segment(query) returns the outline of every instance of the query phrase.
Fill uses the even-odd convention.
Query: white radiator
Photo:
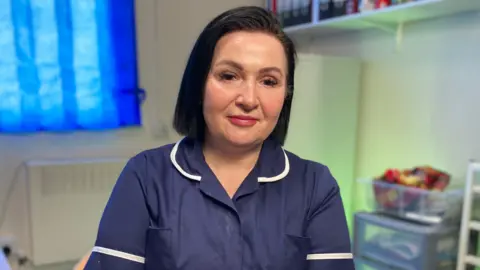
[[[93,247],[100,218],[113,186],[126,163],[127,159],[89,159],[87,160],[36,161],[27,161],[27,181],[31,243],[31,254],[34,265],[39,265],[76,260],[80,258]]]

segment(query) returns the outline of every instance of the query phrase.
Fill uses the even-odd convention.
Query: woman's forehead
[[[254,32],[241,31],[232,33],[226,35],[219,40],[216,46],[214,55],[212,60],[212,64],[215,65],[218,63],[236,63],[239,65],[264,67],[267,66],[276,67],[282,70],[286,68],[286,60],[285,51],[280,41],[272,35],[261,32]]]

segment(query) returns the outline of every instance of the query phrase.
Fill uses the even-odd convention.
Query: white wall
[[[3,201],[11,182],[15,181],[14,191],[9,202],[6,224],[0,230],[0,235],[13,234],[17,237],[18,244],[28,252],[29,245],[28,236],[26,199],[25,192],[26,188],[24,176],[21,172],[14,180],[16,168],[24,161],[30,159],[55,158],[130,156],[142,150],[176,140],[177,136],[172,131],[166,138],[162,132],[162,125],[170,128],[170,124],[179,83],[187,57],[195,39],[205,24],[216,15],[229,8],[240,5],[262,5],[264,1],[258,0],[237,0],[233,1],[213,0],[195,0],[173,1],[143,0],[137,2],[137,8],[140,80],[141,86],[148,91],[148,99],[143,109],[145,127],[141,129],[135,129],[112,132],[104,132],[80,133],[58,135],[46,134],[31,136],[0,136],[0,207],[3,207]]]
[[[289,130],[285,148],[304,158],[320,162],[328,166],[340,186],[348,220],[350,221],[352,216],[351,208],[352,204],[351,200],[353,191],[351,183],[355,173],[355,166],[358,114],[359,110],[360,76],[361,62],[357,59],[334,57],[326,57],[308,54],[300,54],[296,72],[294,102],[293,101]]]
[[[422,24],[407,30],[403,53],[383,60],[368,61],[363,65],[361,108],[360,112],[357,160],[357,175],[362,177],[379,175],[386,167],[396,167],[403,168],[425,164],[443,169],[451,173],[456,184],[464,181],[468,159],[480,159],[480,16],[476,13]],[[371,41],[378,45],[385,44],[385,40],[379,39]],[[357,196],[361,197],[363,191],[359,187]]]

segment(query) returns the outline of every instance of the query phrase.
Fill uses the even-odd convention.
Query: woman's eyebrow
[[[215,66],[226,65],[227,65],[239,70],[243,70],[244,69],[241,64],[232,60],[230,60],[224,59],[226,60],[222,60],[215,64]],[[262,73],[273,72],[277,72],[283,75],[283,73],[281,69],[277,67],[267,67],[260,69],[261,74]]]
[[[281,75],[283,75],[283,73],[280,68],[276,67],[267,67],[263,68],[259,71],[262,73],[272,72],[276,72],[280,74]]]
[[[234,67],[234,68],[239,70],[243,70],[243,69],[242,65],[232,60],[222,60],[215,64],[215,66],[224,65],[226,65]]]

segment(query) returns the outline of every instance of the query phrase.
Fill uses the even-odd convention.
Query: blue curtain
[[[100,130],[139,125],[141,124],[139,91],[137,87],[137,73],[135,39],[134,0],[0,0],[0,132],[64,131],[69,130]]]

